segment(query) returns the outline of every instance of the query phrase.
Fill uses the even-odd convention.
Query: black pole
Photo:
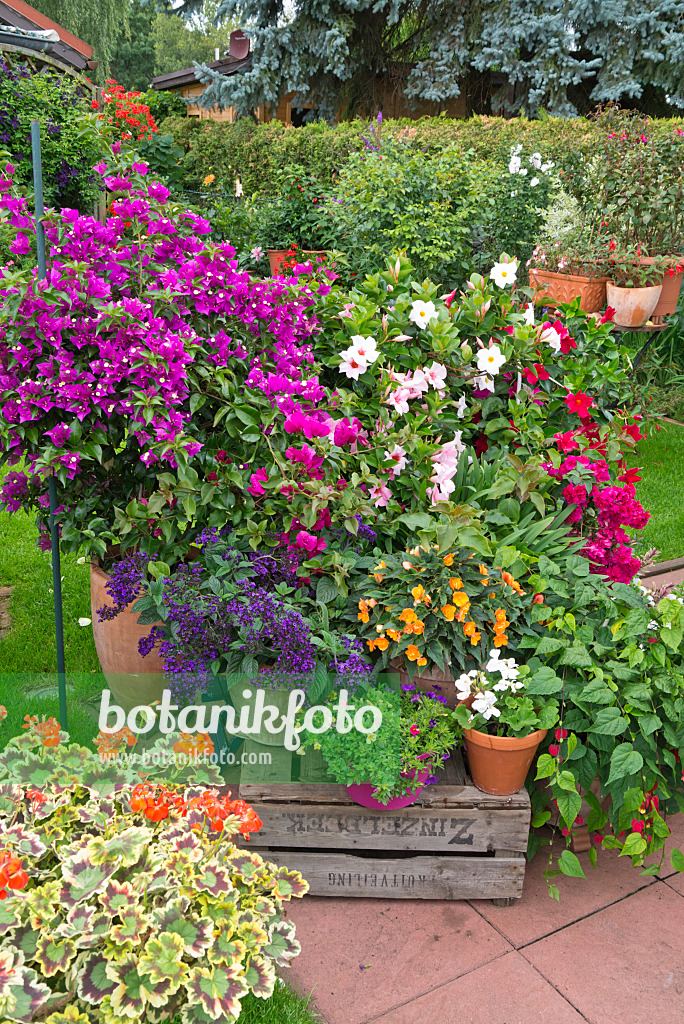
[[[66,684],[60,556],[59,543],[59,529],[55,515],[57,504],[57,480],[54,474],[49,478],[50,527],[53,580],[53,597],[54,601],[60,728],[67,730]],[[35,219],[37,244],[38,276],[40,280],[46,279],[46,256],[44,227],[42,221],[44,214],[40,125],[39,120],[32,120],[31,125],[31,135],[35,204]]]

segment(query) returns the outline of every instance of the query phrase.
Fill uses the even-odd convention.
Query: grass
[[[243,1008],[237,1024],[324,1024],[323,1019],[311,1008],[310,999],[299,996],[290,989],[282,982],[278,980],[273,996],[267,1001],[260,1000],[250,995],[246,997],[242,1004]],[[180,1024],[180,1019],[175,1023]]]
[[[649,548],[656,548],[660,551],[659,560],[667,560],[684,556],[684,427],[666,423],[659,424],[660,431],[652,421],[647,428],[647,437],[638,443],[636,454],[629,458],[629,464],[643,467],[641,481],[636,484],[636,496],[651,514],[651,518],[643,531],[633,531],[637,553],[641,554]]]

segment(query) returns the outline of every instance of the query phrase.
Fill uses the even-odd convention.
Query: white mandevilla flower
[[[385,459],[393,461],[394,465],[390,472],[390,478],[393,479],[397,475],[405,468],[407,463],[406,457],[406,450],[400,444],[396,444],[392,450],[385,450]]]
[[[432,386],[434,390],[440,391],[445,389],[446,382],[447,368],[443,365],[433,361],[432,365],[424,369],[423,373],[426,381]]]
[[[361,357],[353,347],[341,352],[342,360],[339,366],[339,371],[344,374],[350,379],[358,380],[360,374],[364,373],[368,366],[366,360]]]
[[[555,163],[550,161],[541,165],[540,169],[544,174],[548,174],[552,169],[555,165]]]
[[[560,334],[556,331],[554,327],[550,326],[540,332],[539,341],[548,344],[555,353],[560,352],[561,344],[562,340]]]
[[[369,364],[372,364],[378,357],[377,343],[373,337],[365,337],[358,335],[354,335],[351,339],[352,344],[351,348],[363,359]]]
[[[518,173],[522,176],[526,176],[528,172],[527,168],[521,168],[520,172]]]
[[[518,263],[517,259],[507,262],[499,262],[495,263],[490,272],[490,277],[498,288],[504,288],[515,283]]]
[[[526,324],[530,326],[534,326],[535,320],[535,309],[534,304],[527,304],[525,310],[523,314],[523,319]]]
[[[409,411],[409,399],[411,395],[410,389],[405,387],[399,387],[394,391],[390,392],[385,402],[394,408],[397,413],[404,414]]]
[[[481,374],[472,378],[471,382],[476,390],[487,391],[494,392],[495,388],[494,379],[485,374]]]
[[[471,707],[473,712],[480,713],[486,721],[493,717],[500,717],[501,711],[496,707],[497,695],[491,690],[486,690],[477,696],[474,700]]]
[[[506,361],[506,357],[502,352],[498,345],[491,345],[491,347],[479,350],[477,356],[477,368],[485,373],[496,375],[499,371]]]
[[[530,165],[536,169],[540,169],[542,165],[542,158],[540,153],[536,152],[529,158]]]
[[[459,399],[456,405],[456,410],[458,418],[461,419],[465,416],[467,409],[467,403],[465,393]]]
[[[437,318],[437,313],[435,305],[432,301],[425,302],[421,300],[415,300],[409,313],[409,319],[421,328],[426,328],[431,320]]]

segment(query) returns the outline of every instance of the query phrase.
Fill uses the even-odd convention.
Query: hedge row
[[[234,124],[173,116],[162,123],[162,131],[172,133],[185,154],[182,161],[185,188],[201,190],[207,174],[215,175],[214,187],[221,185],[232,191],[238,173],[246,194],[276,195],[278,191],[278,173],[287,163],[302,163],[318,176],[324,186],[330,184],[350,153],[364,148],[363,135],[369,137],[363,121],[358,120],[331,126],[321,122],[294,129],[276,121],[258,125],[250,119],[243,119]],[[479,157],[503,163],[508,160],[511,147],[521,143],[527,155],[538,150],[546,160],[553,160],[567,177],[571,187],[581,166],[591,154],[596,141],[596,126],[585,118],[504,119],[500,117],[476,116],[468,119],[431,118],[386,120],[382,126],[382,138],[402,134],[411,146],[431,152],[456,144],[466,151],[472,150]],[[683,119],[661,119],[652,122],[652,130],[662,132],[684,125]]]

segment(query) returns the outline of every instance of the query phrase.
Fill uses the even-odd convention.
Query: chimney
[[[250,51],[250,42],[241,29],[233,31],[230,35],[230,43],[229,54],[235,60],[242,60],[246,58]]]
[[[220,49],[217,45],[217,47],[215,47],[215,61],[219,61],[220,59]]]

